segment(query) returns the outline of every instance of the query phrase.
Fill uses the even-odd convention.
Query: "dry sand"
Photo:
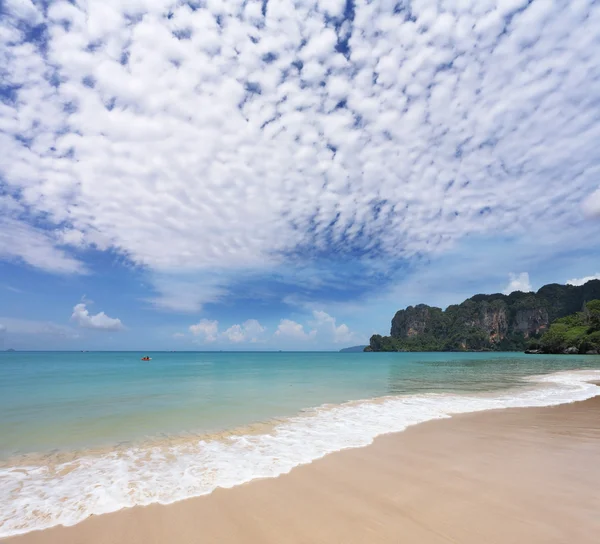
[[[476,543],[560,543],[579,544],[600,542],[600,397],[583,402],[549,408],[517,409],[465,415],[446,420],[425,423],[398,434],[381,437],[368,447],[336,453],[275,479],[255,481],[245,485],[167,506],[139,507],[89,519],[71,528],[59,527],[4,540],[12,544],[63,544],[242,543],[255,544],[320,543]]]

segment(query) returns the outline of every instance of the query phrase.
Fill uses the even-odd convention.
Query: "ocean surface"
[[[466,412],[509,407],[550,405],[589,398],[600,393],[600,387],[588,383],[600,379],[600,356],[528,356],[512,353],[214,353],[149,353],[150,363],[139,360],[145,354],[130,352],[0,352],[0,538],[60,524],[71,525],[88,517],[136,505],[171,502],[212,492],[217,487],[230,487],[260,477],[274,477],[337,450],[368,445],[377,435],[404,430],[409,425]]]

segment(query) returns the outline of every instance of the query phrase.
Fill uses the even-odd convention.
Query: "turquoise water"
[[[275,477],[338,450],[369,445],[378,435],[402,431],[411,425],[468,412],[515,407],[546,406],[586,399],[600,394],[600,387],[589,382],[600,381],[600,356],[526,356],[518,354],[442,353],[348,353],[151,353],[152,362],[140,362],[141,352],[96,353],[1,353],[0,363],[0,538],[58,525],[72,525],[88,517],[138,505],[174,502],[261,478]]]
[[[523,385],[522,377],[571,369],[600,368],[600,357],[582,356],[528,356],[512,353],[487,354],[477,353],[224,353],[149,353],[152,362],[141,362],[142,353],[124,352],[17,352],[0,354],[0,456],[4,458],[18,454],[114,445],[173,434],[215,432],[275,418],[295,415],[303,409],[375,397],[433,392],[468,393],[499,390]]]

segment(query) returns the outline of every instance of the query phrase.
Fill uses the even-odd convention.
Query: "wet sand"
[[[419,425],[401,433],[380,437],[369,447],[338,452],[275,479],[258,480],[232,489],[219,489],[212,494],[166,506],[137,507],[85,520],[74,527],[58,527],[2,540],[12,544],[59,544],[246,543],[250,544],[325,543],[487,543],[597,543],[600,535],[600,396],[587,401],[554,407],[504,410],[469,414]]]

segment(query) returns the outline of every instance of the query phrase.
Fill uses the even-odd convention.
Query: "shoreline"
[[[406,532],[406,536],[424,542],[438,542],[439,524],[451,524],[453,532],[467,530],[431,510],[430,502],[447,509],[457,501],[466,502],[489,522],[477,530],[480,537],[488,531],[511,530],[514,537],[528,538],[530,542],[592,542],[590,535],[600,532],[600,520],[587,519],[585,512],[599,510],[600,471],[593,471],[594,453],[600,446],[600,395],[587,400],[547,407],[512,408],[454,415],[450,418],[414,425],[402,432],[380,436],[369,446],[335,452],[277,477],[258,479],[227,489],[218,488],[210,494],[163,505],[136,506],[100,516],[92,516],[71,527],[60,526],[1,539],[14,544],[50,544],[84,542],[192,542],[198,533],[213,535],[206,541],[239,542],[318,542],[327,532],[327,541],[362,542],[366,541],[397,542],[391,535]],[[469,499],[470,494],[488,498],[497,507],[517,514],[510,502],[515,500],[537,520],[538,533],[522,520],[518,524],[500,523],[501,516]],[[316,533],[298,535],[286,529],[291,519],[280,503],[283,496],[306,521],[301,525],[314,526]],[[428,518],[421,535],[411,521],[415,516]],[[547,530],[560,533],[560,538],[553,540]],[[463,542],[477,542],[465,533]],[[576,517],[582,529],[572,529]],[[227,527],[244,527],[242,534]],[[555,512],[551,501],[562,507]],[[347,522],[355,528],[346,533]],[[368,526],[376,533],[363,533]],[[415,493],[420,499],[414,504]]]
[[[0,535],[1,539],[59,526],[73,526],[95,516],[103,516],[140,506],[171,505],[196,497],[208,496],[221,488],[230,488],[265,478],[274,478],[334,453],[370,445],[379,436],[400,432],[424,422],[455,417],[460,414],[512,408],[549,406],[591,398],[600,392],[594,382],[600,378],[600,370],[590,369],[532,376],[523,380],[532,386],[468,395],[448,393],[385,397],[336,405],[329,405],[286,420],[266,434],[248,434],[210,441],[169,441],[165,447],[117,449],[96,455],[85,455],[71,459],[51,454],[30,465],[19,464],[0,469]]]

